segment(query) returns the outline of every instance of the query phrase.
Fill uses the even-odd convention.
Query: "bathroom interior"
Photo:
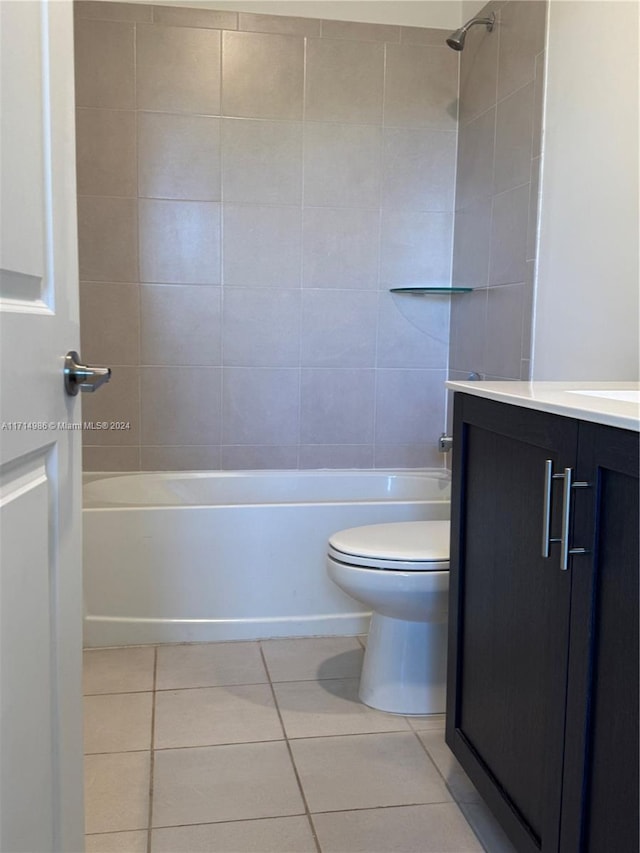
[[[538,0],[374,2],[125,3],[78,0],[74,4],[77,185],[81,350],[84,362],[111,367],[110,382],[82,399],[83,421],[114,426],[84,431],[85,759],[86,850],[90,851],[264,853],[446,853],[551,849],[535,839],[528,848],[479,792],[444,741],[449,539],[454,398],[477,382],[622,382],[620,393],[638,394],[637,191],[637,128],[629,126],[637,98],[637,4]],[[368,574],[385,589],[364,595],[353,579]],[[579,188],[589,180],[600,218],[585,208]],[[383,529],[397,540],[376,551],[368,536]],[[432,609],[431,618],[407,614],[410,606]],[[620,411],[638,419],[631,396]],[[401,598],[400,617],[388,602]]]

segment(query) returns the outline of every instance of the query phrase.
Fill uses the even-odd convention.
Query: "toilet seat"
[[[347,529],[335,533],[329,540],[329,556],[338,562],[347,565],[395,571],[441,571],[449,569],[449,543],[450,521],[418,521],[378,524]]]

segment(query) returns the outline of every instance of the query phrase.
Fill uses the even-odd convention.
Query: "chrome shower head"
[[[475,18],[470,20],[450,35],[446,40],[448,46],[457,51],[463,50],[466,37],[468,30],[473,26],[477,24],[485,25],[488,32],[493,30],[495,23],[495,13],[491,13],[490,17],[482,18]]]

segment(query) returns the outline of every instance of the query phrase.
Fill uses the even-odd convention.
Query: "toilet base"
[[[371,619],[359,690],[359,697],[363,703],[373,708],[387,712],[408,715],[421,715],[445,713],[445,701],[447,625],[443,622],[418,622],[402,620],[374,613]]]

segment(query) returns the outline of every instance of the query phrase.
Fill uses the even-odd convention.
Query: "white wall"
[[[426,27],[456,28],[460,25],[462,0],[246,0],[201,0],[185,0],[134,0],[134,2],[147,2],[235,11],[256,12],[266,14],[286,15],[352,21]]]
[[[640,378],[639,335],[638,214],[638,3],[616,0],[585,2],[551,0],[548,33],[547,73],[537,285],[534,331],[533,378],[547,380],[636,380]]]

